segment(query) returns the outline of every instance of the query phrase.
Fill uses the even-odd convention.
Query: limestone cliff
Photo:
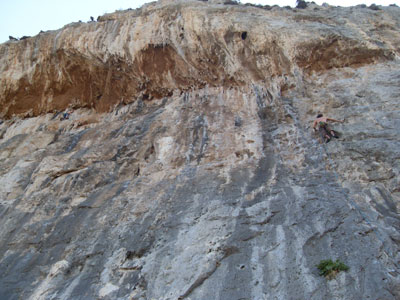
[[[0,196],[0,299],[348,299],[400,299],[400,179],[400,82],[400,8],[393,6],[373,10],[362,6],[349,8],[309,5],[307,9],[257,7],[226,1],[159,1],[140,8],[102,16],[98,22],[70,24],[61,29],[19,41],[10,41],[0,45]],[[341,134],[340,139],[322,145],[311,131],[312,121],[319,112],[346,122],[333,125]],[[344,261],[351,268],[331,279],[319,276],[316,264],[328,258]],[[66,108],[75,109],[67,120],[60,120]]]

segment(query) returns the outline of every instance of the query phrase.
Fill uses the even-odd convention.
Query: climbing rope
[[[367,216],[362,210],[358,204],[354,201],[350,195],[346,198],[350,205],[355,208],[355,209],[360,215],[365,222],[371,229],[371,230],[382,244],[383,250],[389,261],[390,259],[394,265],[399,269],[398,264],[392,259],[392,255],[388,255],[392,251],[388,251],[387,247],[379,231],[378,226],[373,226],[372,223]],[[302,141],[306,140],[300,123],[296,116],[295,112],[294,114],[292,105],[284,103],[283,106],[285,111],[290,114],[293,119],[295,126],[300,129],[298,131]],[[323,143],[322,146],[323,149],[327,158],[328,163],[331,169],[331,171],[334,175],[338,184],[341,182],[338,172],[335,170],[333,160],[329,152],[327,151],[326,144]],[[320,144],[313,138],[313,148],[317,148],[319,156],[317,160],[324,161],[322,152],[318,150]]]
[[[370,226],[372,231],[378,239],[382,243],[383,251],[386,255],[389,260],[393,256],[388,254],[390,253],[385,245],[385,243],[379,231],[378,226],[373,226],[372,222],[369,219],[366,214],[364,214],[362,210],[358,204],[353,200],[351,196],[348,196],[347,199],[350,203],[350,205],[354,207],[360,215],[365,222],[366,224]],[[333,160],[329,152],[327,151],[326,144],[322,144],[325,153],[332,172],[335,175],[337,182],[341,182],[338,172],[336,171],[334,167]],[[393,264],[398,268],[399,268],[398,264],[393,260],[392,259]]]

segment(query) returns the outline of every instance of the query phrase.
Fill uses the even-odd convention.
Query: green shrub
[[[328,278],[331,279],[335,277],[337,273],[341,271],[345,271],[349,270],[349,267],[339,260],[336,260],[335,262],[330,259],[326,260],[322,260],[317,266],[317,267],[320,271],[320,275]]]
[[[296,3],[296,8],[303,9],[307,8],[308,5],[307,2],[306,2],[303,0],[297,0]]]

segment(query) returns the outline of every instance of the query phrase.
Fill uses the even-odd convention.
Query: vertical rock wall
[[[306,10],[264,9],[250,6],[183,2],[159,2],[137,10],[103,16],[100,23],[70,25],[59,31],[16,43],[12,42],[1,45],[2,106],[3,121],[0,127],[0,299],[398,299],[400,295],[399,262],[399,110],[398,8],[390,7],[378,12],[360,8],[325,8],[314,6]],[[318,112],[346,121],[335,126],[342,138],[322,145],[311,129],[312,122]],[[351,268],[330,280],[319,276],[316,264],[327,258],[343,260]],[[61,121],[62,112],[44,113],[63,109],[69,105],[76,107],[69,119]],[[16,113],[34,116],[25,118],[11,117]],[[43,64],[46,59],[57,63]]]

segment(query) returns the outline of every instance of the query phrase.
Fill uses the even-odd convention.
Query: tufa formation
[[[160,1],[135,9],[100,16],[96,22],[70,24],[59,30],[0,44],[0,299],[81,299],[162,300],[249,299],[400,299],[400,101],[400,8],[395,6],[372,8],[361,6],[344,8],[308,3],[304,9],[246,5],[230,1]],[[318,113],[346,122],[332,126],[341,134],[339,139],[323,145],[311,128]],[[329,260],[343,263],[342,271],[326,278],[321,276],[317,265]]]

